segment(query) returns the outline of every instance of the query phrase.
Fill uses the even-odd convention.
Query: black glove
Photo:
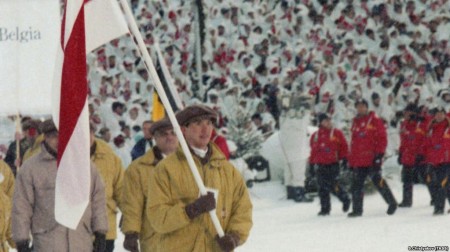
[[[222,250],[222,251],[226,252],[233,251],[239,244],[239,238],[236,234],[230,233],[231,234],[226,234],[222,237],[216,236],[216,240]]]
[[[348,170],[348,162],[346,158],[343,158],[340,162],[340,166],[342,170]]]
[[[94,232],[95,238],[93,246],[93,252],[105,252],[106,248],[106,235],[98,232]]]
[[[208,191],[207,195],[201,196],[194,202],[186,206],[185,209],[186,213],[190,219],[193,219],[206,212],[208,212],[216,208],[216,202],[214,197],[214,193]]]
[[[129,251],[134,252],[139,252],[138,239],[139,234],[134,232],[133,233],[129,233],[125,234],[125,239],[123,245],[124,248]]]
[[[419,165],[420,164],[425,160],[425,156],[420,154],[419,154],[415,156],[415,165]]]
[[[20,252],[32,252],[32,249],[30,247],[30,243],[29,245],[30,241],[28,240],[24,240],[26,241],[22,241],[16,242],[17,251]]]
[[[402,158],[402,154],[400,152],[398,155],[397,161],[399,165],[402,165],[401,158]]]
[[[373,167],[378,170],[381,169],[382,164],[382,160],[384,155],[383,153],[378,153],[380,154],[376,154],[373,161]]]

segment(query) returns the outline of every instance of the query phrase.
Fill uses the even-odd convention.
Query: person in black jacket
[[[153,146],[152,138],[153,138],[152,134],[150,131],[150,129],[153,123],[153,121],[149,120],[143,122],[142,130],[144,134],[144,137],[136,143],[131,152],[132,160],[134,160],[145,154],[147,150],[151,149]]]

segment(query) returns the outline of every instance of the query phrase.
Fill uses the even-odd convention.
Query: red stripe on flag
[[[76,19],[69,38],[67,44],[64,49],[64,59],[62,71],[60,107],[59,131],[58,162],[58,167],[62,156],[63,156],[67,145],[72,135],[87,98],[87,90],[86,51],[85,37],[84,4],[80,9],[79,13]],[[64,42],[64,31],[61,32],[62,40]],[[62,23],[65,24],[65,16]]]

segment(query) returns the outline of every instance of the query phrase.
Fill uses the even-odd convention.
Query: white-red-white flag
[[[55,83],[61,85],[55,89],[61,91],[55,93],[56,101],[60,104],[55,106],[54,116],[55,122],[59,127],[58,168],[55,193],[55,218],[60,224],[75,230],[88,205],[90,196],[90,152],[88,106],[87,100],[88,88],[87,84],[86,53],[95,48],[129,31],[116,0],[66,0],[61,35],[61,51],[56,62],[60,68],[55,75]]]

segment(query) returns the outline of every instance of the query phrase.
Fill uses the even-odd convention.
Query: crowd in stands
[[[227,121],[235,115],[239,107],[245,110],[254,123],[253,127],[266,133],[277,129],[280,115],[280,98],[285,94],[296,92],[310,97],[313,102],[312,114],[329,113],[335,126],[346,129],[354,115],[354,100],[364,98],[369,101],[369,105],[386,123],[395,126],[400,111],[411,102],[430,110],[439,105],[450,110],[450,45],[450,4],[448,0],[427,1],[423,0],[356,1],[304,0],[287,1],[247,0],[242,1],[220,0],[203,0],[203,4],[204,40],[202,54],[202,83],[198,87],[195,51],[197,21],[194,17],[197,7],[189,1],[178,0],[164,1],[131,0],[130,4],[150,53],[156,60],[155,45],[159,45],[180,97],[184,104],[205,103],[219,111],[222,117],[220,127],[226,127]],[[91,122],[97,125],[97,135],[106,135],[105,139],[118,148],[130,149],[143,135],[141,129],[143,121],[151,119],[153,96],[152,81],[131,36],[127,35],[111,42],[88,55]]]

